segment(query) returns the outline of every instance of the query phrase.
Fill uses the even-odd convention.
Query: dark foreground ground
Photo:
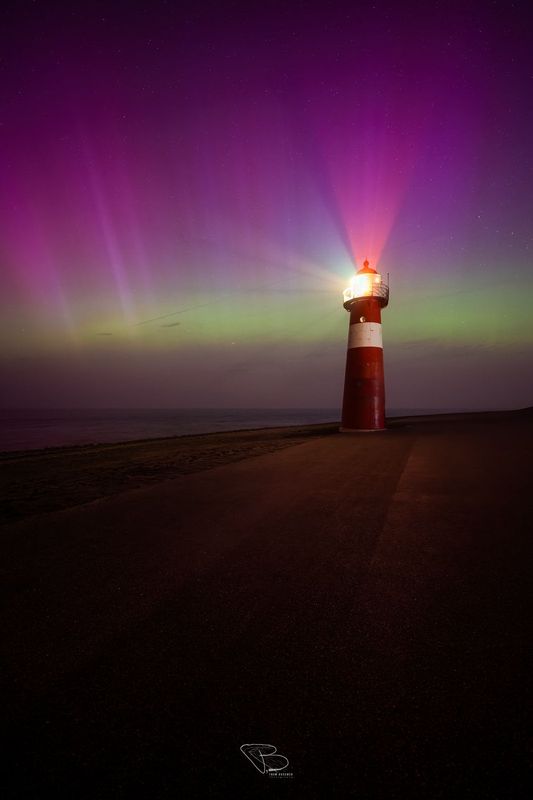
[[[330,427],[200,437],[91,449],[86,448],[3,458],[8,495],[2,532],[5,601],[4,644],[4,798],[174,798],[183,797],[530,798],[532,785],[528,752],[528,652],[531,570],[533,416],[528,412],[398,420],[384,434],[339,435]],[[245,743],[271,744],[290,761],[283,773],[261,774],[239,749]]]

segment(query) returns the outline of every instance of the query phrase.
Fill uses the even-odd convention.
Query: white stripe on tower
[[[349,326],[348,349],[366,347],[377,347],[383,349],[382,336],[382,327],[380,323],[372,322],[364,322],[362,323],[356,323]]]

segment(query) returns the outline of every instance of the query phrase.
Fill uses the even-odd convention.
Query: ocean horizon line
[[[341,415],[340,407],[212,408],[54,408],[0,409],[0,452],[38,450],[48,448],[119,443],[123,442],[258,429],[339,423]],[[433,415],[500,411],[504,409],[440,408],[389,408],[386,413],[388,419]]]

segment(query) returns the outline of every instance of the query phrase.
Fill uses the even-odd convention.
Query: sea
[[[340,418],[340,408],[236,409],[94,409],[0,410],[0,451],[13,451],[117,442],[247,429],[337,422]],[[399,416],[418,413],[435,413],[435,410],[412,409],[408,410],[388,410],[388,416]]]

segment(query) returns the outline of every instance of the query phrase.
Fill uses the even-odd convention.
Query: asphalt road
[[[528,652],[531,568],[533,416],[517,413],[403,423],[382,434],[335,435],[3,528],[6,604],[3,663],[6,686],[3,717],[7,736],[4,798],[147,798],[210,797],[513,798],[532,796],[527,750],[529,661]],[[262,774],[239,748],[248,743],[272,744],[290,762],[282,773]]]

